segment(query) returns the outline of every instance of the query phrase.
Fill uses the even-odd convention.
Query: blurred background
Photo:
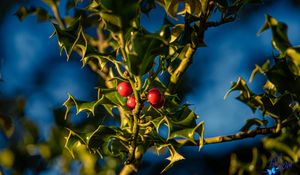
[[[87,67],[83,68],[75,53],[67,63],[64,53],[60,56],[56,37],[48,39],[53,32],[53,27],[49,22],[43,23],[38,23],[35,17],[31,16],[20,22],[14,14],[21,4],[47,7],[40,1],[28,0],[19,1],[7,0],[0,0],[0,116],[13,116],[14,131],[11,137],[7,137],[4,132],[0,132],[0,161],[6,159],[5,163],[0,164],[0,169],[5,175],[15,173],[8,168],[14,166],[24,174],[80,174],[82,167],[87,165],[79,161],[73,161],[70,155],[62,148],[55,148],[64,145],[65,128],[59,124],[63,123],[63,103],[67,98],[67,93],[70,93],[79,99],[89,100],[97,94],[95,88],[99,82],[97,76]],[[184,100],[192,104],[201,121],[205,121],[205,136],[209,137],[232,134],[238,132],[248,118],[261,115],[254,114],[247,106],[236,100],[233,93],[225,101],[223,98],[226,92],[230,87],[230,81],[236,81],[239,75],[248,80],[255,64],[261,64],[272,58],[271,33],[267,31],[258,37],[257,32],[264,22],[264,15],[269,14],[289,25],[288,34],[293,45],[300,45],[300,0],[266,0],[263,5],[251,5],[244,8],[240,14],[237,21],[208,30],[205,37],[205,41],[208,47],[199,48],[194,57],[194,61],[187,73],[182,84],[184,91]],[[204,174],[208,175],[221,174],[227,174],[228,170],[230,154],[236,152],[241,155],[245,154],[253,146],[260,146],[261,137],[257,137],[235,142],[204,146],[200,153],[193,147],[184,148],[179,151],[187,158],[175,164],[166,174]],[[167,163],[164,159],[166,155],[158,156],[149,150],[145,156],[139,174],[158,174]],[[163,22],[164,13],[163,8],[157,5],[156,9],[150,12],[149,16],[143,15],[141,19],[142,25],[151,32],[157,31]],[[104,162],[95,158],[81,158],[81,160],[92,161],[102,167],[110,169],[117,167],[118,160],[110,159]],[[263,84],[263,77],[259,77],[250,87],[256,92],[260,92]],[[82,115],[74,118],[72,122],[94,120]],[[72,162],[68,166],[69,170],[62,169],[62,165],[67,162]],[[61,12],[64,13],[65,0],[61,0]],[[54,153],[52,147],[58,150]],[[17,166],[17,162],[24,163]],[[106,174],[113,173],[107,170]],[[39,149],[35,149],[37,143]],[[82,174],[89,174],[88,171]],[[27,145],[23,149],[22,145]],[[12,161],[7,161],[10,157]]]

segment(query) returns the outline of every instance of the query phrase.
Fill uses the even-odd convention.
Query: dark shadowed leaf
[[[23,6],[21,6],[17,11],[15,14],[21,22],[22,21],[23,21],[27,16],[32,15],[38,16],[37,17],[38,22],[42,22],[49,21],[51,18],[49,14],[46,10],[42,8],[38,8],[34,7],[27,8]]]
[[[12,136],[15,126],[14,128],[13,122],[11,118],[5,115],[0,114],[0,130],[2,130],[7,137],[8,137]]]

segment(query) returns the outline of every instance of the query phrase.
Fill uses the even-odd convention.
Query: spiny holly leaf
[[[230,93],[237,90],[240,91],[241,96],[246,97],[244,98],[249,98],[251,97],[251,93],[245,81],[240,77],[239,77],[237,82],[233,82],[231,87],[226,94],[225,93],[224,99],[226,99]]]
[[[175,162],[185,159],[182,155],[177,152],[172,144],[165,144],[157,146],[157,150],[160,151],[161,149],[168,148],[169,152],[170,152],[170,156],[166,159],[170,161],[169,164],[160,172],[162,173],[169,169],[171,167],[172,167]]]
[[[81,26],[77,34],[77,37],[72,47],[74,48],[75,47],[79,48],[81,51],[82,58],[84,58],[85,57],[88,45],[87,40],[83,31],[83,29]]]
[[[28,16],[31,15],[36,15],[37,17],[38,22],[40,22],[49,21],[51,18],[47,11],[46,10],[42,8],[38,8],[34,7],[26,8],[23,6],[21,6],[17,11],[15,14],[21,22],[22,21]]]
[[[67,130],[69,130],[69,134],[68,135],[65,139],[66,139],[65,147],[70,153],[73,158],[75,158],[74,153],[74,149],[81,144],[86,144],[86,139],[85,141],[86,135],[84,134],[80,134],[73,131],[69,129]]]
[[[277,90],[282,94],[283,94],[287,91],[289,92],[297,95],[298,99],[300,99],[300,90],[299,92],[300,86],[300,76],[295,76],[290,70],[286,62],[284,61],[279,61],[267,72],[266,73],[267,77],[272,84],[274,84]]]
[[[262,66],[256,65],[255,64],[255,69],[253,70],[249,79],[249,82],[252,82],[254,78],[258,73],[262,74],[266,74],[264,73],[267,72],[270,68],[270,60],[267,60]]]
[[[188,1],[185,1],[184,4],[184,9],[181,11],[177,13],[181,15],[183,14],[183,15],[187,13],[191,14],[195,16],[200,17],[202,10],[201,5],[202,7],[201,2],[200,0],[192,0]]]
[[[115,156],[113,157],[121,156],[123,151],[124,153],[126,150],[122,144],[120,142],[117,137],[117,133],[121,134],[121,132],[118,128],[114,127],[107,127],[103,125],[99,125],[99,127],[87,137],[87,144],[88,148],[95,152],[97,152],[100,156],[104,155]]]
[[[80,23],[80,19],[76,19],[71,25],[71,26],[63,30],[57,24],[53,24],[53,25],[55,29],[55,34],[57,35],[58,39],[58,43],[61,49],[64,49],[67,56],[67,58],[68,60],[70,56],[72,51],[73,50],[76,43],[83,34],[82,35],[82,31]],[[82,38],[80,41],[82,42]],[[83,40],[85,40],[84,38]]]
[[[108,127],[103,125],[99,125],[99,127],[94,131],[93,132],[81,133],[76,132],[69,129],[69,134],[67,138],[66,136],[66,142],[65,146],[72,156],[74,159],[74,149],[81,144],[88,146],[86,147],[95,153],[97,153],[101,157],[109,155],[110,156],[121,156],[122,152],[126,151],[125,147],[121,144],[119,138],[118,140],[118,135],[121,135],[122,133],[118,128],[114,127]]]
[[[249,108],[250,107],[253,112],[253,114],[256,110],[258,108],[263,106],[263,103],[261,99],[261,96],[252,94],[249,98],[242,95],[238,96],[237,99],[242,102],[246,104]]]
[[[164,116],[159,117],[155,118],[150,121],[154,126],[158,134],[159,130],[159,129],[161,125],[162,124],[166,122],[166,117]]]
[[[264,88],[265,92],[266,92],[274,96],[276,95],[277,91],[277,90],[274,84],[268,80],[267,80],[263,88]]]
[[[174,115],[170,115],[169,117],[166,117],[166,123],[169,128],[169,132],[168,139],[177,138],[184,138],[197,145],[197,144],[194,140],[195,132],[199,134],[200,137],[203,137],[204,125],[203,121],[197,124],[196,125],[196,120],[198,117],[196,114],[187,107],[181,110],[181,111]],[[199,148],[203,146],[199,142],[200,147]],[[201,143],[201,138],[200,141]]]
[[[258,107],[262,107],[263,105],[263,103],[261,99],[261,96],[257,95],[256,95],[252,92],[251,92],[246,83],[241,77],[239,77],[237,82],[233,82],[231,87],[229,91],[226,94],[224,98],[225,100],[229,94],[233,91],[240,91],[240,95],[236,98],[240,101],[244,103],[251,108],[251,109],[254,113]]]
[[[289,48],[291,45],[288,39],[287,32],[287,28],[288,28],[286,24],[281,22],[278,22],[276,19],[269,15],[266,15],[266,21],[262,27],[259,32],[260,33],[270,28],[272,32],[272,43],[273,47],[277,50],[282,54],[284,54],[287,48]]]
[[[170,43],[174,42],[180,35],[184,30],[185,27],[184,24],[179,24],[175,25],[173,28],[172,26],[171,34],[171,38]]]
[[[116,53],[114,52],[107,54],[103,54],[96,51],[92,48],[88,46],[87,51],[84,57],[81,61],[82,61],[83,66],[85,66],[89,61],[96,60],[98,61],[98,65],[99,65],[101,69],[108,63],[106,62],[110,62],[112,63],[116,62],[115,59],[115,57]]]
[[[127,54],[128,59],[127,61],[129,68],[129,69],[133,74],[138,75],[142,75],[148,72],[153,66],[154,61],[155,57],[161,54],[162,54],[165,49],[165,44],[164,46],[163,40],[154,34],[148,34],[145,30],[146,34],[142,34],[142,32],[132,32],[130,39],[126,43],[126,48],[131,51]]]
[[[164,8],[168,15],[176,19],[178,13],[179,14],[185,14],[186,12],[194,15],[199,17],[201,14],[202,13],[206,12],[206,8],[207,6],[208,0],[187,0],[189,1],[183,0],[155,0]],[[182,11],[178,12],[179,3],[181,2],[184,2],[184,7]]]
[[[116,89],[101,89],[101,94],[105,96],[105,98],[109,100],[113,105],[118,106],[125,106],[127,101],[127,98],[126,97],[122,97],[117,91]]]
[[[248,131],[252,126],[256,125],[258,127],[262,126],[266,126],[267,122],[267,120],[261,120],[257,118],[250,118],[252,119],[247,119],[246,124],[239,130],[243,132],[246,131]]]
[[[114,33],[122,33],[126,34],[129,29],[132,28],[136,28],[137,26],[137,18],[139,14],[139,8],[140,8],[138,0],[128,0],[124,1],[116,0],[101,0],[97,1],[93,1],[87,8],[89,10],[98,15],[100,15],[101,19],[105,24],[106,29]]]
[[[275,99],[272,104],[267,104],[264,100],[264,105],[263,112],[267,114],[265,115],[270,115],[270,116],[275,118],[279,117],[281,119],[285,119],[289,117],[293,114],[293,111],[290,105],[293,101],[293,96],[290,94],[283,94]]]
[[[103,95],[98,100],[90,102],[87,102],[75,99],[72,95],[70,95],[69,93],[68,98],[63,104],[66,108],[65,118],[66,120],[70,109],[74,106],[76,107],[76,114],[80,113],[81,111],[85,111],[89,114],[92,113],[90,114],[94,115],[94,111],[96,107],[100,104],[104,104],[113,105],[114,103],[112,102]]]
[[[199,151],[203,144],[203,143],[204,122],[199,122],[201,123],[196,124],[196,119],[198,118],[194,112],[192,111],[187,107],[187,106],[182,109],[181,110],[169,115],[168,117],[164,115],[154,118],[150,121],[154,126],[156,130],[157,134],[159,131],[159,127],[160,129],[161,124],[166,124],[168,127],[168,140],[183,138],[195,144],[195,145],[199,145]],[[199,143],[196,143],[194,137],[196,132],[200,135]]]
[[[83,62],[83,66],[85,66],[90,59],[97,59],[102,68],[103,68],[108,61],[113,62],[114,60],[115,52],[108,54],[101,54],[90,45],[88,43],[86,36],[80,23],[80,18],[74,21],[68,28],[64,30],[60,29],[59,25],[54,24],[55,32],[55,33],[58,37],[58,42],[61,48],[65,50],[67,57],[67,61],[70,57],[71,53],[74,49],[78,49],[82,52],[80,53],[82,58],[81,61]]]

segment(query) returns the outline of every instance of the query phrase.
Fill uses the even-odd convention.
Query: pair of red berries
[[[134,109],[136,105],[136,101],[134,96],[130,96],[131,95],[133,91],[131,86],[130,83],[126,82],[122,82],[118,84],[117,89],[118,93],[122,96],[125,97],[129,97],[126,104],[128,108],[133,109]],[[148,101],[153,107],[157,108],[161,108],[163,105],[165,100],[163,95],[160,91],[160,90],[156,88],[151,88],[153,89],[150,89],[147,96],[148,100]]]

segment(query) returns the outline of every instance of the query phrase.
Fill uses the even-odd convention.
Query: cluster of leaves
[[[254,127],[257,128],[267,128],[268,122],[267,117],[271,117],[274,121],[274,127],[276,135],[263,140],[263,146],[273,154],[277,152],[278,154],[283,153],[283,158],[284,160],[296,165],[300,159],[300,131],[300,119],[300,108],[299,104],[300,100],[300,52],[298,48],[291,45],[288,39],[287,32],[287,25],[266,14],[266,21],[265,23],[259,32],[263,32],[267,29],[271,29],[272,33],[272,44],[278,55],[274,56],[274,62],[272,63],[268,60],[261,66],[256,65],[250,77],[251,82],[257,74],[263,74],[266,78],[266,82],[263,88],[264,92],[260,94],[256,94],[249,89],[245,81],[240,77],[238,81],[233,83],[232,87],[228,93],[235,91],[240,91],[240,95],[236,98],[248,106],[255,112],[258,110],[262,113],[263,119],[255,118],[247,120],[246,125],[240,129],[243,131],[247,131]],[[254,174],[260,173],[268,166],[267,157],[263,155],[259,157],[256,149],[254,149],[253,155],[253,159],[251,163],[243,163],[236,160],[236,156],[232,156],[232,161],[231,174],[248,172]],[[296,169],[290,169],[287,173],[295,172]]]
[[[137,152],[144,153],[148,148],[153,147],[159,152],[163,149],[168,149],[170,153],[170,162],[163,171],[170,167],[175,162],[184,158],[176,150],[186,142],[190,142],[202,148],[204,142],[203,140],[204,122],[196,123],[198,117],[190,108],[188,104],[182,104],[176,95],[176,91],[182,75],[192,61],[193,54],[198,47],[205,46],[204,39],[204,33],[210,27],[215,27],[234,20],[242,6],[248,3],[261,2],[256,0],[236,0],[229,3],[225,0],[194,0],[190,1],[168,0],[92,0],[82,8],[76,7],[79,1],[69,0],[67,4],[67,11],[73,10],[73,16],[62,16],[58,10],[59,0],[43,0],[52,8],[53,16],[41,8],[29,8],[21,7],[15,14],[21,19],[30,14],[36,14],[40,20],[52,20],[55,31],[52,36],[57,36],[60,52],[64,50],[69,60],[73,51],[78,53],[84,66],[89,65],[105,81],[98,89],[97,99],[93,101],[81,101],[70,95],[64,104],[67,110],[65,116],[66,120],[74,107],[77,114],[84,111],[89,115],[95,116],[95,118],[102,119],[99,115],[95,114],[95,109],[103,107],[110,116],[120,121],[120,125],[113,126],[102,123],[94,130],[87,131],[77,130],[71,127],[67,136],[65,145],[72,155],[79,145],[85,145],[87,149],[102,156],[109,156],[127,158],[126,163],[130,163],[137,158]],[[149,13],[158,3],[167,11],[163,26],[155,33],[148,32],[140,23],[141,13]],[[126,107],[126,98],[120,96],[115,89],[120,81],[129,81],[132,85],[137,104],[135,109],[131,110]],[[159,88],[165,95],[165,103],[162,109],[154,108],[146,102],[146,94],[151,87]],[[161,125],[166,125],[168,129],[167,138],[160,135]],[[182,23],[172,24],[170,18],[176,18],[180,16],[184,17]],[[212,14],[220,14],[220,20],[215,22],[209,20]],[[89,33],[88,28],[98,35]],[[162,77],[170,77],[163,82]],[[178,139],[184,139],[184,142],[177,142]]]
[[[29,119],[29,116],[24,116],[24,112],[26,105],[24,98],[8,99],[1,98],[0,102],[0,113],[2,114],[0,120],[0,129],[4,131],[5,137],[0,139],[4,141],[1,146],[0,155],[0,174],[17,174],[32,173],[37,174],[54,170],[53,167],[60,167],[59,173],[66,174],[74,173],[73,165],[80,165],[77,169],[83,174],[106,174],[118,168],[119,160],[111,157],[107,158],[104,163],[99,160],[98,156],[91,154],[84,145],[78,146],[74,153],[77,159],[76,160],[71,157],[69,152],[64,148],[65,142],[64,138],[67,133],[65,127],[72,125],[67,121],[63,120],[64,111],[60,109],[53,110],[55,122],[53,127],[49,131],[49,135],[46,139],[42,137],[43,133],[35,122]],[[97,122],[95,118],[94,120],[88,120],[72,126],[75,128],[83,130],[87,127],[96,127]],[[78,164],[78,159],[82,164]]]

